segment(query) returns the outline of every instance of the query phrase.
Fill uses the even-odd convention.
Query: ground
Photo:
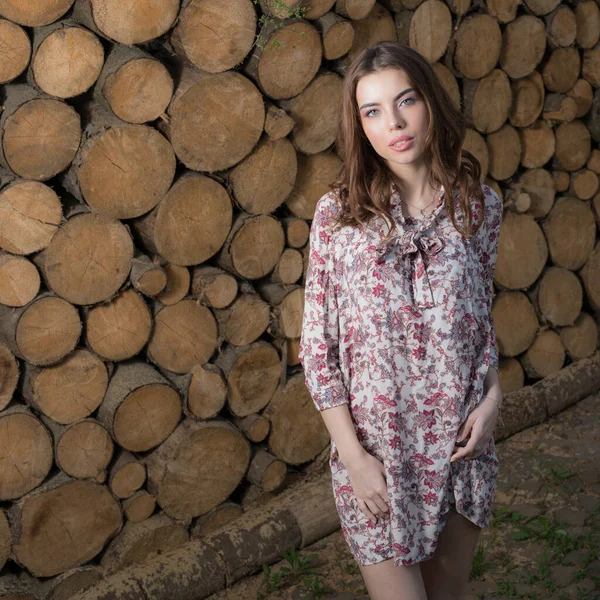
[[[491,526],[482,531],[465,600],[520,598],[534,600],[600,600],[600,418],[600,393],[589,397],[545,422],[497,443],[500,470]],[[269,572],[258,573],[213,596],[208,600],[369,600],[368,594],[358,568],[339,530],[327,537],[265,569]]]

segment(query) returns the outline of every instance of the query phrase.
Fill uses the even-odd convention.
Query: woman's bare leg
[[[395,565],[392,558],[373,565],[359,566],[363,578],[367,587],[371,600],[427,600],[427,597],[419,565],[399,566]]]
[[[462,515],[456,512],[455,505],[452,504],[446,525],[440,534],[437,546],[433,557],[419,563],[427,594],[428,600],[460,600],[466,588],[475,551],[481,528],[476,525]]]

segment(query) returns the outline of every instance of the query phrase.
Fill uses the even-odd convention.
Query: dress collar
[[[406,226],[416,225],[417,231],[424,231],[430,228],[437,217],[444,207],[444,200],[446,192],[442,185],[442,191],[435,207],[430,213],[426,214],[423,218],[405,217],[403,213],[401,199],[395,182],[392,182],[391,187],[392,193],[390,203],[390,207],[397,220],[401,225]]]

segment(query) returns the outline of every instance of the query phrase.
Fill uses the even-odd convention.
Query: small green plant
[[[264,49],[268,44],[263,32],[268,28],[270,29],[273,25],[273,31],[277,31],[286,25],[285,19],[294,18],[301,19],[309,8],[308,6],[302,6],[298,5],[295,9],[290,8],[283,0],[265,0],[272,11],[277,11],[284,17],[278,18],[264,12],[259,18],[260,31],[255,37],[254,45]],[[281,44],[277,40],[273,40],[270,45],[275,48],[280,48]],[[259,5],[259,0],[252,0],[255,5]],[[303,31],[299,35],[304,36]]]
[[[313,558],[317,556],[316,554],[309,554],[305,556],[301,556],[297,549],[292,547],[288,553],[283,554],[282,558],[288,562],[291,567],[285,566],[282,567],[274,574],[270,566],[263,564],[264,583],[267,593],[271,593],[281,588],[284,582],[290,585],[299,580],[318,598],[325,594],[323,584],[319,577],[321,570],[310,565]],[[259,600],[263,597],[259,592],[258,599]]]
[[[483,573],[485,569],[486,549],[484,544],[480,541],[476,549],[473,559],[472,563],[469,577],[469,581],[479,578]]]

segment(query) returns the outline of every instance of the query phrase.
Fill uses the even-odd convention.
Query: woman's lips
[[[415,138],[411,138],[399,144],[389,146],[390,149],[397,152],[401,152],[407,149],[413,144]]]

